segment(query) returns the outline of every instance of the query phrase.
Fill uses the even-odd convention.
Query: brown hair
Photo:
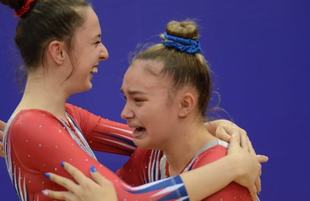
[[[208,106],[209,101],[211,92],[211,79],[209,67],[204,57],[201,53],[189,54],[185,52],[180,51],[170,47],[167,47],[162,44],[156,44],[152,46],[134,56],[132,62],[139,59],[142,60],[155,60],[163,62],[164,66],[160,73],[160,74],[164,76],[168,75],[173,79],[173,83],[175,90],[185,85],[190,85],[194,87],[197,91],[199,96],[198,99],[198,108],[201,114],[201,115],[205,115],[206,110]],[[167,34],[183,38],[190,39],[198,40],[199,37],[198,32],[198,28],[197,24],[193,21],[188,20],[179,22],[177,21],[171,21],[167,24],[166,29]]]
[[[35,0],[31,6],[28,12],[22,15],[17,25],[16,29],[15,42],[22,56],[25,66],[27,72],[32,70],[44,62],[44,53],[46,48],[50,41],[55,40],[65,41],[69,49],[70,48],[72,36],[73,36],[76,29],[83,24],[84,18],[81,11],[80,13],[77,8],[90,6],[86,0]],[[19,11],[25,4],[26,0],[0,0],[1,3],[6,5],[15,10],[15,12]]]

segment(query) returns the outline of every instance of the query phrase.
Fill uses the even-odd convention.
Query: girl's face
[[[126,101],[126,103],[121,114],[121,117],[127,120],[129,125],[133,130],[134,141],[137,146],[147,148],[160,148],[173,140],[174,129],[177,125],[178,113],[178,94],[172,92],[172,82],[170,78],[159,75],[160,71],[163,67],[163,63],[162,62],[147,60],[136,60],[128,69],[124,76],[123,83],[121,89],[124,94]]]
[[[108,58],[108,52],[106,48],[102,43],[101,38],[101,30],[99,21],[97,15],[91,7],[87,7],[81,12],[84,12],[85,20],[83,25],[77,29],[72,40],[72,50],[69,56],[73,70],[72,74],[69,79],[72,81],[72,88],[70,91],[74,93],[80,92],[88,90],[92,88],[92,79],[94,74],[98,72],[99,62]]]

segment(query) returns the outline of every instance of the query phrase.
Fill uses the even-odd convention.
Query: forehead
[[[167,77],[163,77],[160,73],[163,67],[163,63],[159,61],[145,60],[137,60],[132,63],[132,64],[127,70],[124,76],[123,80],[123,84],[122,86],[123,90],[133,89],[138,90],[144,90],[149,91],[151,90],[170,87],[170,81]]]
[[[84,22],[80,27],[78,27],[75,34],[78,36],[79,35],[81,35],[83,37],[97,37],[101,32],[100,23],[97,15],[93,9],[89,6],[87,7],[83,7],[79,12],[83,12]]]

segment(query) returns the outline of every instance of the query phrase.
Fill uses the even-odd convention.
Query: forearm
[[[67,104],[66,107],[67,112],[71,115],[78,124],[82,131],[82,132],[92,149],[97,151],[106,152],[124,155],[131,155],[136,148],[132,140],[132,134],[130,129],[127,125],[106,119],[100,116],[94,114],[82,108],[69,104]]]
[[[181,175],[181,179],[182,178],[191,201],[201,200],[209,196],[223,188],[234,180],[238,175],[238,170],[235,159],[231,156],[227,156],[223,158],[205,166],[196,169],[185,173]]]

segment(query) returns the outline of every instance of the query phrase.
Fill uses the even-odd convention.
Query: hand
[[[74,178],[75,182],[71,180],[61,176],[55,174],[49,173],[46,174],[49,178],[52,181],[67,189],[69,191],[57,191],[45,190],[41,192],[50,198],[55,199],[69,201],[102,201],[106,200],[113,201],[117,201],[117,195],[114,188],[113,184],[108,180],[103,177],[100,173],[98,173],[94,167],[90,167],[90,171],[92,179],[87,177],[79,170],[73,166],[68,163],[64,162],[63,165],[64,169]]]
[[[6,123],[0,120],[0,157],[4,157],[4,148],[3,144],[4,130]]]
[[[253,200],[254,200],[258,199],[256,195],[261,191],[261,182],[260,178],[261,174],[261,163],[267,162],[269,157],[261,155],[257,155],[253,153],[249,153],[247,147],[242,140],[242,138],[240,134],[233,134],[231,138],[231,139],[228,151],[228,155],[235,158],[235,163],[237,171],[239,176],[236,178],[235,182],[238,183],[243,186],[247,187],[251,195]]]
[[[221,120],[217,120],[208,122],[205,124],[209,132],[216,137],[224,141],[229,142],[231,137],[231,135],[235,133],[240,135],[243,146],[244,147],[248,150],[249,153],[251,153],[255,154],[255,151],[249,138],[246,131],[238,126],[232,122],[224,119],[219,119]]]

